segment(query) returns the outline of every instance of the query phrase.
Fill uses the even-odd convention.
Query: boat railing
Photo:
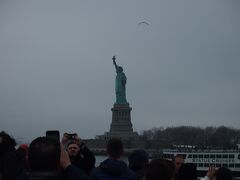
[[[168,152],[183,153],[240,153],[240,151],[235,149],[186,149],[182,148],[184,149],[164,149],[160,150],[163,152]]]

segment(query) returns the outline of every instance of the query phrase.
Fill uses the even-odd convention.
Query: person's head
[[[120,158],[123,153],[123,144],[121,140],[117,138],[114,138],[110,139],[107,143],[107,149],[106,149],[109,156],[111,158],[117,159]]]
[[[23,149],[27,152],[29,148],[29,145],[27,144],[20,144],[18,148],[19,149]]]
[[[176,169],[176,172],[177,174],[180,168],[184,163],[185,160],[183,156],[181,155],[177,155],[175,156],[173,162],[174,160],[174,164]]]
[[[123,73],[123,68],[120,66],[118,66],[117,72],[121,73],[122,71]]]
[[[26,144],[22,144],[18,147],[17,151],[20,157],[26,160],[28,159],[28,154],[29,146]]]
[[[67,148],[67,152],[70,157],[76,156],[79,152],[80,150],[79,146],[73,141],[72,141],[68,143]]]
[[[173,162],[165,159],[153,159],[148,165],[146,169],[145,176],[145,180],[160,180],[158,179],[165,180],[172,180],[174,178],[175,172],[175,167]]]
[[[183,164],[180,168],[178,172],[177,179],[180,180],[197,180],[197,170],[196,166],[192,163],[185,163],[187,164]]]
[[[12,149],[16,146],[16,142],[15,139],[13,139],[10,135],[3,131],[1,131],[0,134],[0,157],[2,157],[4,153],[5,153],[9,150]]]
[[[0,134],[0,142],[1,144],[4,143],[7,145],[12,146],[16,146],[16,142],[15,139],[14,139],[8,134],[4,131],[1,131]]]
[[[232,174],[230,169],[229,171],[229,169],[225,167],[223,167],[219,168],[216,172],[215,177],[216,175],[216,180],[232,180]]]
[[[128,156],[129,168],[133,170],[134,171],[140,170],[140,169],[144,168],[144,166],[148,163],[149,159],[148,153],[145,150],[141,149],[137,149],[135,150]]]
[[[32,171],[54,171],[58,169],[60,164],[60,157],[61,151],[59,142],[57,142],[54,140],[49,138],[43,137],[39,137],[34,140],[31,143],[29,147],[28,159],[31,172]]]

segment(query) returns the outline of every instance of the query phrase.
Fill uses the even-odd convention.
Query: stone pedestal
[[[112,122],[110,126],[110,131],[106,133],[107,138],[114,138],[112,137],[120,138],[123,140],[135,140],[139,137],[138,136],[137,132],[133,132],[133,129],[131,121],[131,112],[132,108],[128,105],[130,104],[114,104],[114,107],[111,109],[112,113]]]

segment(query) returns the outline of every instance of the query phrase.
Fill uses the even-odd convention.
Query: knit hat
[[[136,149],[138,150],[135,150],[128,156],[129,166],[130,169],[136,169],[134,170],[141,169],[147,162],[148,164],[149,159],[149,155],[148,154],[145,150],[141,149]]]
[[[29,148],[29,145],[27,144],[23,144],[19,145],[19,148],[23,149],[27,152]]]

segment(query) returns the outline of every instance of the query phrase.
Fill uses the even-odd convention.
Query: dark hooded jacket
[[[81,169],[79,169],[76,167],[72,165],[69,165],[66,169],[60,172],[28,172],[23,174],[16,179],[17,180],[88,180],[88,178]]]
[[[91,174],[90,179],[95,180],[124,180],[139,180],[139,179],[135,174],[135,173],[128,168],[125,162],[121,161],[122,160],[107,159],[101,163],[100,166],[94,169]]]

